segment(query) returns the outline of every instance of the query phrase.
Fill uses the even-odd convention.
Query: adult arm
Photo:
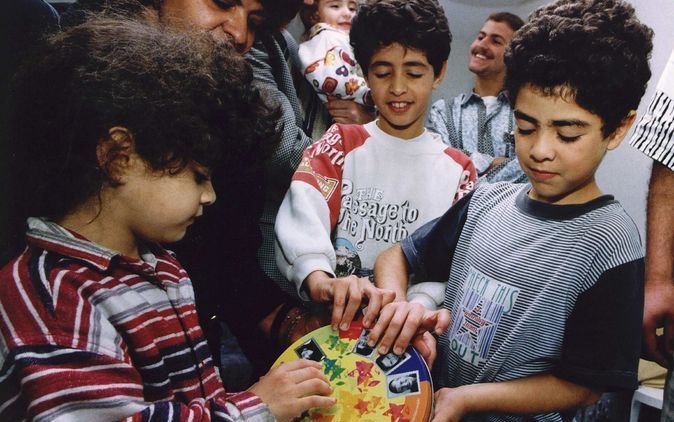
[[[286,186],[301,159],[304,149],[312,143],[312,139],[304,132],[301,107],[293,83],[292,76],[278,43],[270,36],[265,44],[261,41],[256,43],[246,57],[253,69],[254,75],[254,82],[261,91],[263,96],[279,104],[282,111],[281,119],[278,123],[282,131],[281,138],[268,164],[267,171],[267,180],[273,183],[282,183]]]
[[[479,175],[485,177],[489,182],[508,181],[518,183],[522,183],[526,181],[526,177],[523,172],[515,155],[509,157],[499,156],[495,156],[475,151],[471,152],[463,150],[468,155],[469,155]],[[432,105],[429,111],[425,125],[430,130],[439,134],[443,142],[456,148],[460,148],[462,145],[455,128],[447,113],[448,108],[446,100],[439,100]]]
[[[328,98],[327,109],[336,123],[351,124],[364,124],[372,121],[375,119],[376,115],[373,109],[351,100]]]
[[[643,323],[643,332],[644,356],[649,359],[654,360],[663,366],[670,368],[674,351],[674,196],[674,171],[654,161],[648,196],[645,304]],[[658,342],[655,330],[659,327],[664,327],[664,342]]]
[[[653,164],[648,197],[647,227],[646,282],[645,305],[643,321],[643,354],[645,358],[653,360],[666,367],[671,367],[674,348],[674,169],[674,50],[671,55],[658,83],[657,90],[650,103],[646,113],[640,120],[630,141],[631,145],[653,159]],[[664,326],[664,341],[658,341],[655,330]]]
[[[527,181],[526,176],[523,171],[516,156],[510,157],[494,157],[491,164],[487,169],[484,174],[488,181],[492,183],[503,181],[508,181],[516,183],[523,183]]]

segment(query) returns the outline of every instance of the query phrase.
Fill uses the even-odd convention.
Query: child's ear
[[[608,143],[607,148],[609,150],[613,150],[617,148],[620,144],[635,121],[636,119],[636,110],[631,110],[625,118],[624,117],[619,126],[609,135],[607,139]]]
[[[444,61],[439,73],[436,75],[433,84],[433,89],[435,89],[439,87],[443,80],[446,73],[448,62]]]
[[[100,139],[96,148],[96,153],[98,165],[101,170],[103,176],[106,181],[114,186],[121,184],[123,176],[131,164],[132,156],[135,151],[133,137],[131,133],[127,128],[115,126],[109,129],[108,134],[105,138]]]

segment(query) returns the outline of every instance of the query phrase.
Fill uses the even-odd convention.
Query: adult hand
[[[328,99],[327,108],[329,113],[333,118],[336,123],[349,124],[364,124],[370,122],[375,119],[375,114],[362,105],[351,100],[343,100],[330,97]]]
[[[440,388],[435,394],[435,399],[434,414],[430,422],[459,422],[464,415],[465,411],[463,407],[463,398],[461,397],[459,388]]]
[[[419,303],[410,303],[403,301],[388,303],[382,310],[376,323],[369,334],[369,344],[374,344],[382,335],[378,350],[382,354],[387,353],[393,344],[393,352],[399,355],[403,353],[411,341],[429,331],[439,335],[447,330],[451,319],[449,311],[445,309],[430,311],[426,309]],[[416,341],[415,345],[421,349],[422,355],[431,356],[430,346],[427,338]]]
[[[383,306],[393,301],[396,294],[390,290],[377,288],[366,277],[360,278],[353,275],[345,277],[333,278],[322,271],[314,271],[304,280],[311,298],[315,302],[332,304],[331,323],[333,329],[347,330],[357,311],[367,302],[367,310],[363,318],[363,326],[369,328],[374,321]]]
[[[485,171],[484,173],[486,174],[487,173],[504,162],[509,158],[506,157],[495,157],[488,167]]]
[[[322,370],[322,363],[301,359],[282,364],[271,370],[256,383],[248,389],[258,396],[268,407],[277,420],[282,422],[291,420],[310,408],[319,407],[330,407],[336,403],[336,399],[328,396],[333,392],[329,382]]]
[[[672,358],[674,351],[674,283],[668,280],[660,281],[648,280],[645,286],[645,295],[643,323],[643,355],[646,359],[653,360],[662,366],[668,368],[672,367]],[[655,330],[660,327],[664,327],[664,338],[659,340]]]

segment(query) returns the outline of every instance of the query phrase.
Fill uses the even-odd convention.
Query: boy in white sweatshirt
[[[445,209],[472,189],[476,176],[474,166],[466,155],[444,144],[438,136],[426,130],[423,124],[432,92],[443,81],[452,36],[443,10],[436,0],[386,0],[364,4],[354,18],[350,34],[356,58],[362,69],[379,113],[378,120],[364,125],[333,125],[321,139],[306,150],[277,216],[275,230],[277,238],[277,264],[287,279],[294,282],[302,299],[333,304],[332,325],[346,330],[363,300],[369,301],[363,324],[370,326],[381,307],[394,299],[394,292],[375,288],[371,283],[374,263],[379,252],[398,242],[423,224],[441,215]]]

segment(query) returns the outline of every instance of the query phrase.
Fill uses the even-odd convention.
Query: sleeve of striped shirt
[[[5,356],[0,372],[0,420],[7,421],[28,419],[37,421],[70,420],[187,421],[268,421],[273,419],[267,408],[256,395],[246,392],[224,396],[214,393],[206,399],[200,398],[187,403],[176,401],[149,402],[144,399],[142,382],[138,373],[131,363],[82,350],[50,345],[18,346]]]
[[[646,113],[641,119],[631,139],[630,144],[654,160],[659,162],[674,171],[674,52],[673,50],[664,71],[658,83],[656,93],[652,99]]]
[[[467,217],[471,199],[475,191],[472,191],[451,206],[445,214],[438,218],[427,223],[418,229],[411,235],[400,242],[411,273],[415,274],[417,282],[429,280],[435,281],[442,280],[448,280],[455,248]]]
[[[610,269],[603,273],[594,285],[578,297],[573,310],[567,321],[560,363],[555,372],[561,378],[584,385],[594,386],[608,391],[631,390],[637,388],[637,371],[640,358],[643,305],[644,259],[638,259]]]

